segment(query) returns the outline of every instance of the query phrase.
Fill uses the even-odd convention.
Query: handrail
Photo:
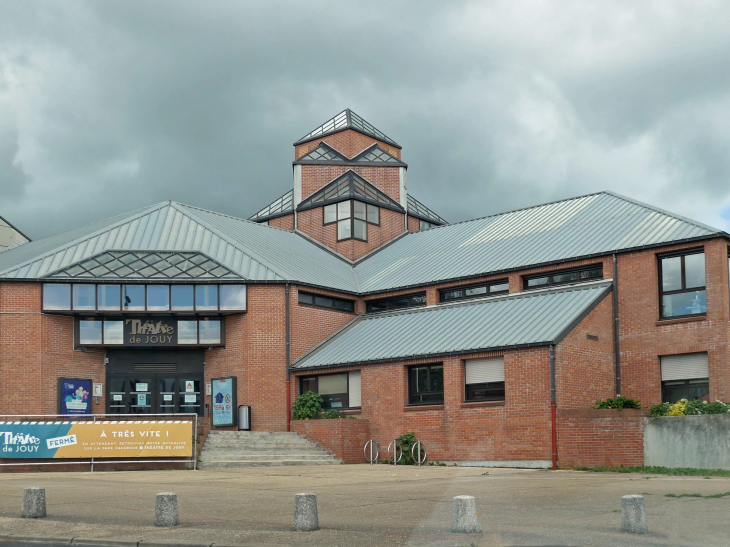
[[[365,456],[366,460],[372,465],[378,461],[379,453],[379,445],[377,441],[373,439],[369,439],[365,444],[363,449]],[[373,447],[376,450],[373,454]],[[368,453],[368,446],[369,448],[369,456]]]

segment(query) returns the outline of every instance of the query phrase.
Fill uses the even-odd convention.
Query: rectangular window
[[[505,401],[504,357],[497,357],[465,360],[465,401]]]
[[[603,278],[603,268],[602,264],[598,264],[567,270],[563,270],[527,276],[523,277],[523,288],[528,289],[539,288],[547,286],[560,285],[575,283],[593,279],[599,279]]]
[[[310,305],[342,311],[354,313],[354,301],[342,299],[321,295],[299,291],[298,296],[298,303],[303,304]]]
[[[194,320],[179,320],[177,324],[178,332],[178,344],[184,345],[191,344],[198,344],[198,334],[197,330],[198,326],[198,321]]]
[[[103,311],[120,311],[121,293],[121,285],[97,285],[98,310]]]
[[[95,285],[89,284],[80,284],[76,285],[73,285],[73,310],[96,310],[96,289]]]
[[[194,286],[190,285],[172,285],[171,290],[171,309],[174,311],[190,311],[194,310]]]
[[[425,306],[426,304],[426,292],[422,293],[419,293],[394,297],[367,302],[367,313],[376,312],[389,311],[406,308]]]
[[[419,231],[425,231],[430,229],[436,227],[436,225],[423,220],[419,220]]]
[[[367,222],[371,224],[378,225],[380,224],[379,213],[379,207],[371,204],[367,204]]]
[[[170,308],[170,285],[151,285],[147,287],[147,311],[168,311]]]
[[[329,224],[336,222],[337,218],[337,204],[331,204],[324,206],[324,217],[323,221],[324,225]]]
[[[231,285],[221,285],[220,290],[220,309],[225,310],[246,311],[246,285]]]
[[[124,311],[145,311],[145,286],[141,285],[124,285],[122,289],[122,303]]]
[[[218,310],[218,285],[196,285],[196,310]]]
[[[337,223],[337,240],[340,241],[354,238],[358,240],[367,241],[368,233],[367,224],[379,225],[379,207],[355,200],[349,200],[334,204],[330,204],[323,207],[323,225]]]
[[[681,317],[706,313],[705,268],[705,259],[703,250],[694,250],[679,255],[659,256],[660,299],[661,318]]]
[[[221,320],[209,320],[201,319],[199,322],[199,344],[209,344],[213,345],[221,343]]]
[[[45,283],[43,286],[43,310],[71,310],[71,284],[53,284]]]
[[[507,293],[509,288],[508,279],[502,279],[500,280],[492,281],[478,285],[464,286],[445,289],[440,290],[440,302],[465,299],[502,293]]]
[[[79,321],[79,345],[95,345],[102,344],[102,321],[95,319],[83,319]]]
[[[662,401],[674,403],[684,398],[690,400],[709,400],[709,380],[708,353],[698,353],[664,356],[660,357],[662,386]]]
[[[123,331],[124,321],[104,320],[104,344],[123,344]]]
[[[415,405],[428,404],[442,404],[444,400],[443,375],[443,364],[436,364],[434,365],[424,365],[414,366],[409,368],[409,404]]]
[[[361,406],[360,375],[360,370],[347,373],[332,374],[304,377],[300,377],[300,395],[309,391],[317,393],[322,397],[322,408],[326,410],[335,409],[357,408]]]

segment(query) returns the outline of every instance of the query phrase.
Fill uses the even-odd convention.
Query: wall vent
[[[177,364],[140,364],[136,363],[134,366],[134,371],[137,372],[162,373],[172,373],[177,372]]]

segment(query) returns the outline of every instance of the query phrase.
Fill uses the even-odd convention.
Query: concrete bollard
[[[154,525],[160,527],[168,527],[179,525],[178,504],[176,493],[166,492],[158,493],[156,497]]]
[[[314,493],[297,493],[295,496],[293,531],[315,531],[319,529],[318,522],[318,516],[316,496]]]
[[[42,518],[46,517],[46,508],[45,489],[38,487],[29,487],[24,490],[24,493],[22,505],[22,518]]]
[[[475,498],[471,496],[462,495],[453,497],[452,522],[452,532],[457,533],[482,533],[482,528],[478,522],[476,509]]]
[[[623,496],[621,502],[622,527],[621,528],[623,532],[638,534],[644,534],[648,533],[645,509],[644,496],[635,494]]]

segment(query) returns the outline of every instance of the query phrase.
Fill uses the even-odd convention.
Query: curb
[[[119,538],[96,538],[80,537],[38,536],[31,536],[20,534],[2,534],[0,537],[0,542],[45,543],[59,545],[68,545],[110,547],[251,547],[252,544],[232,544],[209,542],[204,543],[196,542],[172,541],[146,540],[131,540]]]

